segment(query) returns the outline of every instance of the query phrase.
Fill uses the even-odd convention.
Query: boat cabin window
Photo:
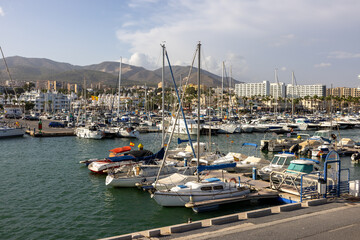
[[[289,165],[291,161],[295,159],[295,157],[287,157],[285,163],[285,165]]]
[[[279,165],[284,165],[286,158],[284,157],[280,157],[279,161],[276,163]]]
[[[279,157],[278,156],[274,156],[271,162],[271,164],[276,164],[279,159]]]
[[[213,190],[223,190],[223,186],[221,185],[215,185],[217,186],[213,186]]]
[[[313,165],[305,164],[297,164],[291,163],[289,167],[288,166],[288,170],[291,170],[299,172],[307,173],[311,173],[313,170]]]
[[[211,191],[212,190],[211,186],[206,186],[208,187],[201,187],[201,190],[204,191]]]

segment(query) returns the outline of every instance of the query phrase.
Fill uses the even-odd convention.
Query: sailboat
[[[197,181],[190,181],[180,185],[175,186],[168,190],[156,190],[151,196],[160,206],[185,206],[185,204],[192,202],[192,203],[201,201],[217,199],[225,199],[231,197],[245,196],[250,193],[250,189],[248,187],[242,186],[231,181],[229,182],[222,181],[218,178],[210,178],[200,181],[200,177],[199,173],[204,170],[214,169],[218,169],[230,167],[229,164],[225,164],[226,166],[199,166],[200,155],[199,153],[200,149],[198,147],[197,160]],[[198,54],[198,88],[200,91],[200,52],[201,44],[199,43],[197,48]],[[200,125],[200,93],[198,93],[198,122]],[[200,128],[198,128],[197,141],[199,145],[200,135]],[[233,164],[233,167],[237,164]],[[156,182],[155,187],[156,189]]]
[[[116,131],[116,136],[120,138],[138,138],[139,136],[139,131],[135,130],[133,127],[129,126],[120,126],[116,127],[113,127],[114,131]],[[120,58],[119,75],[119,86],[118,93],[117,112],[117,119],[120,119],[120,104],[121,86],[122,68],[122,58]]]
[[[98,125],[94,123],[86,124],[86,125],[82,127],[77,127],[74,132],[75,132],[76,136],[80,138],[92,139],[96,139],[98,140],[104,138],[105,134],[105,133]],[[86,115],[87,101],[86,90],[86,86],[85,75],[84,77],[84,88],[85,108],[85,122],[86,120]]]

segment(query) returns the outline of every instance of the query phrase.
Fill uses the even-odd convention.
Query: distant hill
[[[75,83],[82,84],[85,76],[87,84],[95,84],[100,83],[112,86],[116,86],[120,67],[118,62],[106,62],[85,66],[78,66],[67,63],[57,62],[43,58],[28,58],[17,56],[5,58],[7,63],[13,80],[24,81],[45,81],[50,80],[54,81]],[[147,69],[126,64],[122,64],[122,86],[142,85],[155,86],[161,81],[162,68],[152,71]],[[201,84],[212,87],[221,86],[221,77],[206,71],[202,71],[201,80]],[[173,66],[172,68],[176,82],[179,83],[180,76],[183,78],[187,76],[190,68],[189,66]],[[0,61],[0,83],[9,79],[4,62]],[[189,83],[197,84],[197,68],[193,68]],[[165,82],[172,82],[169,67],[165,67]],[[224,86],[228,87],[228,82],[224,81]],[[235,79],[232,84],[239,83]]]

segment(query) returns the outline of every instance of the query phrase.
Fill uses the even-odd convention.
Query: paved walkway
[[[178,233],[158,238],[161,239],[180,239],[184,240],[191,239],[219,239],[223,240],[238,239],[244,240],[249,239],[264,239],[268,240],[273,239],[327,239],[360,239],[360,203],[356,203],[339,201],[317,206],[314,206],[288,212],[284,212],[263,217],[243,220],[234,223],[208,227],[182,233]]]

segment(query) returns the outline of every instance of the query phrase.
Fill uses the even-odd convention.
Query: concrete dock
[[[53,122],[53,120],[42,120],[42,127],[41,134],[38,128],[38,125],[39,121],[34,121],[19,119],[5,119],[5,122],[10,126],[16,126],[17,121],[19,125],[24,128],[25,132],[31,136],[36,137],[52,137],[71,136],[75,136],[74,129],[75,128],[51,128],[48,126],[50,122]]]
[[[188,223],[181,224],[138,232],[124,235],[105,238],[106,240],[123,239],[179,239],[183,240],[198,239],[220,239],[224,240],[239,239],[284,239],[288,240],[297,239],[359,239],[360,215],[360,199],[352,197],[345,197],[338,199],[311,200],[307,202],[290,204],[230,215]]]

